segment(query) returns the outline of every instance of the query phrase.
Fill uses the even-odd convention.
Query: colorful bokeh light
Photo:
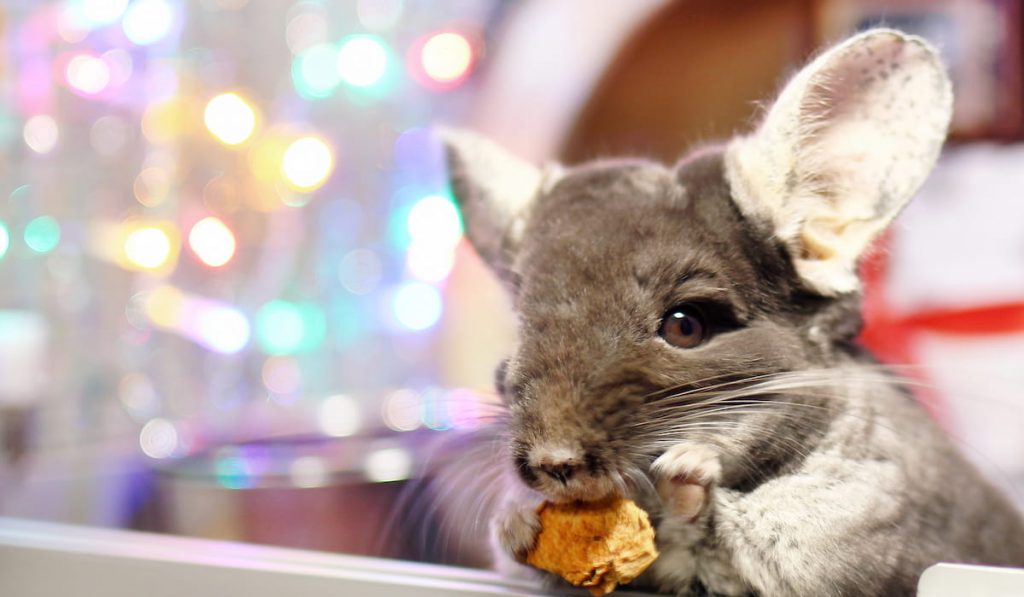
[[[112,23],[122,16],[128,5],[128,0],[78,0],[74,2],[77,13],[85,22],[88,26],[94,28]]]
[[[466,37],[458,33],[452,32],[443,32],[431,36],[423,45],[420,55],[420,62],[424,72],[432,81],[445,86],[454,86],[466,78],[474,62],[474,54],[472,45]]]
[[[70,59],[65,70],[66,80],[72,88],[85,95],[94,95],[100,93],[106,89],[111,80],[111,71],[109,65],[101,58],[87,54],[79,54]]]
[[[213,136],[226,145],[237,145],[243,143],[251,137],[256,127],[256,113],[254,109],[249,103],[236,93],[223,93],[211,99],[207,104],[204,111],[204,122],[208,130]]]
[[[450,199],[441,195],[429,195],[416,202],[410,210],[407,217],[407,226],[409,234],[413,243],[422,243],[446,247],[454,247],[461,239],[463,230],[460,216],[458,210]]]
[[[225,303],[189,294],[171,286],[162,286],[144,295],[141,304],[143,315],[152,325],[187,338],[213,351],[224,354],[235,354],[247,346],[251,337],[251,326],[247,317],[238,309]]]
[[[305,192],[314,190],[322,186],[332,172],[334,165],[334,157],[331,148],[324,140],[317,137],[307,136],[298,139],[290,144],[284,152],[281,164],[281,171],[288,183],[297,190]]]
[[[329,98],[341,83],[341,76],[337,67],[339,53],[336,47],[330,44],[318,44],[303,51],[293,60],[292,73],[293,83],[300,96],[309,99]]]
[[[53,218],[49,216],[40,216],[30,221],[26,226],[24,232],[24,241],[29,248],[37,253],[44,254],[51,252],[58,246],[61,238],[61,229],[59,223]]]
[[[195,316],[196,326],[187,330],[186,336],[209,349],[222,354],[233,354],[239,352],[248,344],[251,337],[251,327],[249,321],[243,313],[234,307],[203,301]]]
[[[354,398],[344,395],[335,395],[324,399],[320,406],[318,416],[318,424],[322,432],[333,437],[344,437],[354,435],[362,426],[362,417],[360,405]]]
[[[45,154],[53,150],[57,143],[59,138],[59,129],[57,123],[51,116],[44,114],[38,114],[29,118],[26,122],[23,128],[23,138],[27,146],[36,153]]]
[[[348,85],[357,88],[369,88],[384,80],[390,67],[390,59],[388,49],[382,40],[376,36],[366,35],[354,35],[347,38],[342,42],[337,54],[337,71],[342,81]]]
[[[220,267],[228,263],[234,255],[236,250],[236,241],[235,236],[228,226],[218,218],[211,216],[202,219],[193,226],[188,237],[189,246],[198,258],[207,265],[213,267]]]
[[[0,259],[2,259],[7,253],[10,243],[10,237],[8,228],[5,222],[0,221]]]
[[[125,237],[123,249],[125,257],[130,264],[138,268],[151,270],[163,268],[171,258],[173,246],[170,236],[162,227],[152,226],[141,226],[129,232]]]
[[[393,296],[392,307],[395,319],[404,328],[416,331],[428,329],[436,324],[440,319],[443,313],[443,301],[439,290],[433,286],[419,282],[412,282],[399,287]]]
[[[165,38],[172,29],[176,17],[174,8],[165,0],[135,0],[125,12],[122,22],[122,27],[125,35],[132,43],[142,46],[151,45]]]
[[[321,308],[313,304],[298,304],[282,300],[275,300],[264,305],[256,315],[256,339],[264,353],[273,355],[288,354],[313,350],[320,346],[325,334],[325,317]]]

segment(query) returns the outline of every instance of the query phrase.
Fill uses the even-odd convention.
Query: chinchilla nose
[[[543,462],[536,467],[543,473],[565,485],[576,473],[582,469],[582,465],[569,461],[564,461],[560,462]]]

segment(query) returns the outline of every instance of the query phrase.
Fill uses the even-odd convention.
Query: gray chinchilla
[[[454,189],[472,244],[510,289],[519,319],[519,347],[499,372],[498,386],[508,406],[504,466],[514,473],[493,519],[494,544],[513,568],[536,539],[538,501],[596,500],[616,493],[633,499],[651,514],[661,556],[634,585],[680,594],[795,596],[912,594],[921,571],[938,561],[1024,566],[1024,524],[1019,513],[961,454],[899,382],[854,343],[860,327],[858,259],[918,189],[938,157],[952,113],[951,85],[935,52],[924,40],[894,30],[865,31],[821,54],[789,81],[754,133],[687,157],[672,168],[642,160],[601,161],[574,167],[534,167],[472,132],[442,129]]]

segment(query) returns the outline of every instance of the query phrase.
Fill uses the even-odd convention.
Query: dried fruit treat
[[[535,547],[528,555],[527,562],[532,566],[555,573],[574,585],[588,588],[594,596],[600,597],[612,591],[617,585],[630,582],[645,570],[658,556],[648,515],[631,500],[617,498],[603,502],[579,502],[567,504],[543,503],[538,510],[542,527]]]

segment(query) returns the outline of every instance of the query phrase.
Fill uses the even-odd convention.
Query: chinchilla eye
[[[670,309],[665,315],[659,329],[659,335],[672,345],[681,348],[694,348],[706,340],[710,330],[703,314],[695,305],[683,304]]]

